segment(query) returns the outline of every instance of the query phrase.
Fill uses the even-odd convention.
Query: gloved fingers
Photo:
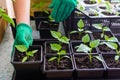
[[[57,0],[52,0],[51,5],[50,3],[49,8],[53,8]]]
[[[55,19],[56,22],[60,22],[61,20],[61,19],[65,13],[66,11],[65,10],[66,4],[65,4],[61,5],[61,6],[58,11]]]
[[[30,34],[27,38],[27,41],[29,45],[32,45],[33,41],[33,38]]]
[[[62,21],[68,18],[69,15],[70,17],[71,12],[75,9],[72,7],[66,7],[66,12],[61,19],[61,21]]]
[[[29,47],[29,45],[26,39],[25,38],[25,33],[24,32],[19,34],[16,36],[15,43],[15,45],[25,45],[28,49]]]
[[[52,11],[51,16],[52,18],[56,19],[56,15],[59,14],[57,12],[59,8],[61,5],[60,6],[61,1],[58,1],[57,3],[56,1]]]

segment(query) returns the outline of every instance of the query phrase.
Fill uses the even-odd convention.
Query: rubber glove
[[[55,19],[56,22],[60,22],[65,20],[71,13],[75,8],[77,3],[76,0],[52,0],[52,2],[49,7],[53,9],[52,10],[51,16],[54,20]]]
[[[25,45],[28,49],[30,45],[32,45],[33,40],[32,35],[32,29],[31,28],[28,24],[22,23],[18,24],[16,27],[16,32],[17,30],[15,39],[14,44],[15,45]]]

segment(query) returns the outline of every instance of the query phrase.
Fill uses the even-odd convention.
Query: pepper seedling
[[[79,44],[81,45],[74,47],[78,49],[75,50],[78,52],[82,52],[86,53],[89,57],[89,60],[91,64],[94,57],[95,58],[99,60],[100,61],[104,61],[98,56],[93,56],[92,54],[92,50],[98,46],[100,42],[99,38],[98,40],[94,40],[90,41],[89,46],[85,44]]]
[[[105,32],[106,31],[110,31],[110,30],[107,26],[103,27],[102,24],[93,24],[92,26],[97,29],[101,30],[102,31],[101,36],[101,38],[104,38]]]
[[[52,50],[57,51],[57,56],[55,56],[51,57],[48,61],[52,61],[57,59],[57,64],[59,65],[60,64],[60,60],[63,58],[70,58],[70,57],[66,55],[66,50],[62,50],[62,46],[58,44],[52,43],[54,44],[50,44]]]
[[[70,57],[66,55],[66,50],[63,50],[62,47],[62,43],[69,44],[69,39],[65,36],[63,36],[60,32],[56,31],[50,31],[52,36],[57,39],[59,43],[51,43],[50,45],[52,50],[57,51],[57,55],[59,55],[55,57],[51,57],[48,61],[52,61],[57,59],[58,63],[59,66],[59,64],[61,59],[65,57],[68,58]]]
[[[22,62],[26,62],[29,58],[29,57],[33,57],[36,52],[37,54],[38,50],[36,50],[28,51],[28,48],[24,45],[15,45],[15,47],[19,52],[27,54],[25,55],[27,56],[23,57]]]
[[[77,34],[88,33],[93,33],[91,31],[87,30],[84,29],[85,25],[84,27],[84,23],[82,19],[80,19],[77,24],[78,27],[77,30],[74,30],[70,32],[70,34],[79,33]]]

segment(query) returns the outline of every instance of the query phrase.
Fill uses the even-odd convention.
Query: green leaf
[[[109,48],[114,49],[116,50],[118,47],[119,46],[115,43],[111,42],[102,42],[99,44],[103,45],[101,44],[106,44]]]
[[[58,58],[56,57],[52,57],[47,61],[52,61]]]
[[[57,39],[59,39],[61,37],[61,33],[56,31],[50,31],[52,36]]]
[[[35,52],[36,54],[38,50],[32,50],[34,51],[30,51],[26,52],[26,55],[29,56],[34,56]]]
[[[21,52],[25,52],[29,49],[24,45],[15,45],[16,49]]]
[[[28,56],[32,56],[33,57],[34,56],[32,52],[33,51],[30,51],[26,52],[27,57]]]
[[[57,51],[58,51],[62,48],[60,44],[54,43],[52,44],[50,44],[52,50]]]
[[[111,37],[106,41],[114,42],[118,42],[118,39],[115,37]]]
[[[57,54],[61,55],[65,55],[66,53],[66,51],[64,50],[62,50]]]
[[[66,55],[66,56],[61,57],[63,58],[67,58],[71,60],[71,58],[70,57]]]
[[[81,44],[80,45],[80,46],[75,47],[78,49],[75,51],[79,52],[83,52],[87,53],[91,50],[90,49],[87,45]]]
[[[8,15],[4,13],[0,13],[3,19],[12,24],[13,26],[14,27],[15,27],[15,23],[14,23],[13,19],[11,19]]]
[[[80,19],[77,24],[78,28],[82,29],[83,27],[84,29],[84,23],[82,19]]]
[[[102,62],[103,62],[103,59],[98,56],[94,56],[95,58]]]
[[[86,30],[85,33],[93,33],[90,31]]]
[[[82,37],[82,42],[86,43],[89,42],[90,42],[90,38],[88,34],[86,34],[86,35]]]
[[[110,28],[107,27],[103,27],[103,31],[110,31]]]
[[[94,28],[102,30],[102,24],[93,24],[93,26]]]
[[[90,42],[90,47],[93,48],[97,47],[100,43],[100,40],[98,39],[96,40],[94,40]]]
[[[108,41],[109,39],[110,38],[106,35],[104,35],[105,40]]]
[[[79,8],[81,11],[85,10],[85,7],[81,5],[80,6]]]
[[[76,30],[72,31],[71,30],[70,34],[77,33],[79,31],[74,31]]]
[[[62,36],[59,40],[60,41],[63,43],[69,44],[69,42],[70,38],[69,40],[66,36]]]
[[[83,29],[78,28],[79,33],[80,32],[83,32],[85,30]]]
[[[27,56],[23,58],[22,61],[22,62],[26,62],[28,58]]]
[[[119,60],[120,56],[119,55],[115,55],[114,60],[117,60],[115,61]]]

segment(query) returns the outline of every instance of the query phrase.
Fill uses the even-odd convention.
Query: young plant
[[[95,4],[96,2],[96,0],[90,0],[91,3]]]
[[[60,64],[60,60],[63,58],[70,58],[70,57],[66,55],[66,50],[62,50],[62,46],[60,44],[54,43],[52,44],[50,44],[52,50],[57,51],[57,56],[55,56],[51,57],[48,61],[52,61],[57,59],[57,64],[59,65]]]
[[[105,3],[107,10],[111,13],[112,12],[111,9],[111,5],[109,1],[105,1]]]
[[[105,32],[106,31],[110,31],[110,30],[107,26],[105,27],[102,26],[102,24],[93,24],[92,26],[97,29],[98,29],[102,31],[101,36],[101,38],[104,38]]]
[[[118,42],[118,39],[115,37],[108,38],[108,36],[105,36],[105,38],[106,42],[101,42],[100,45],[104,45],[102,44],[108,45],[106,46],[116,51],[116,54],[114,58],[115,59],[117,64],[118,64],[120,56],[120,48],[118,48],[118,44],[115,42]]]
[[[69,40],[71,39],[68,39],[64,34],[63,36],[60,32],[56,31],[50,31],[52,36],[53,37],[58,40],[60,44],[65,43],[65,44],[69,44]]]
[[[0,8],[0,17],[1,17],[5,20],[13,25],[13,27],[15,27],[15,23],[14,23],[13,19],[12,19],[6,14],[4,9]]]
[[[84,29],[85,25],[84,27],[84,23],[82,19],[80,19],[77,24],[78,27],[77,30],[71,31],[70,34],[79,33],[77,34],[88,33],[93,33],[91,31],[87,30]]]
[[[26,62],[29,58],[29,57],[33,57],[36,52],[37,54],[38,50],[36,50],[28,51],[28,48],[24,45],[15,45],[15,48],[20,52],[25,53],[26,56],[22,59],[22,62]]]
[[[65,57],[68,58],[70,57],[66,55],[66,50],[63,50],[62,47],[62,43],[69,44],[69,39],[65,36],[61,36],[63,35],[59,32],[55,31],[50,31],[52,36],[58,40],[60,42],[58,43],[51,43],[50,45],[52,50],[57,51],[57,55],[59,55],[55,57],[51,57],[48,61],[52,61],[57,59],[58,63],[59,66],[59,64],[61,59]]]
[[[89,60],[91,64],[94,57],[95,58],[101,61],[104,61],[98,56],[93,56],[92,54],[92,50],[98,46],[100,42],[99,38],[98,40],[96,40],[90,41],[89,46],[85,44],[79,44],[81,45],[74,47],[78,49],[75,50],[78,52],[82,52],[86,53],[89,57]]]

